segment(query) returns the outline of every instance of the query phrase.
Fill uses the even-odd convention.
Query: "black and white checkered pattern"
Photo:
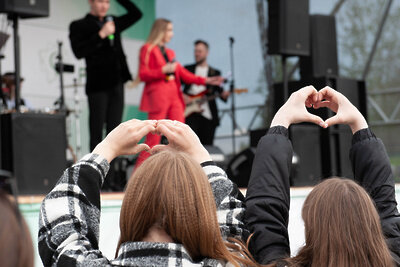
[[[119,250],[118,257],[113,260],[108,260],[101,252],[98,247],[100,215],[100,189],[109,168],[108,162],[99,155],[88,154],[79,162],[66,170],[57,184],[42,202],[39,221],[39,252],[44,266],[171,266],[225,266],[225,263],[214,259],[204,259],[200,262],[194,262],[181,244],[169,243],[131,242],[124,243]],[[213,164],[207,163],[202,165],[211,185],[217,206],[217,214],[221,232],[224,238],[231,237],[244,238],[248,236],[248,232],[244,227],[242,220],[244,211],[243,203],[237,199],[235,186],[226,176],[223,170]]]

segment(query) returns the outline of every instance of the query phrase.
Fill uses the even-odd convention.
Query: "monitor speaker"
[[[244,150],[232,158],[228,164],[226,171],[227,175],[238,187],[242,188],[246,188],[248,184],[250,177],[253,162],[255,154],[256,148],[249,148]]]
[[[268,19],[269,17],[268,26],[268,54],[277,54],[291,56],[307,56],[310,54],[309,41],[309,0],[268,0]]]
[[[267,133],[268,129],[266,128],[261,128],[263,129],[250,130],[250,146],[253,147],[257,147],[259,140]]]
[[[316,184],[321,179],[322,175],[321,142],[320,127],[306,124],[300,124],[296,125],[292,125],[289,129],[289,133],[293,148],[293,150],[297,157],[297,164],[292,167],[290,180],[292,186],[308,186]]]
[[[226,166],[226,159],[225,155],[221,149],[219,147],[211,145],[204,145],[205,149],[208,151],[211,158],[217,165],[218,166],[224,169]]]
[[[20,194],[46,194],[52,189],[60,177],[67,165],[66,156],[66,148],[65,115],[57,114],[11,113],[9,114],[3,114],[0,116],[2,165],[1,168],[12,172],[17,182],[18,189]]]
[[[17,15],[22,18],[49,17],[49,0],[2,0],[0,3],[0,13],[6,13],[12,15]]]
[[[338,66],[337,45],[335,17],[326,15],[312,15],[310,18],[310,56],[300,56],[300,74],[302,79],[315,77],[330,76],[338,76],[339,73]]]

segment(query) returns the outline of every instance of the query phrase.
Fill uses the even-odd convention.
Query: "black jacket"
[[[70,25],[70,32],[69,36],[73,52],[78,59],[85,58],[87,75],[86,86],[86,93],[90,93],[110,90],[116,86],[119,82],[125,82],[132,79],[126,60],[121,43],[121,32],[129,27],[141,18],[142,14],[140,10],[129,0],[117,0],[129,13],[118,17],[113,17],[116,30],[114,35],[113,46],[108,38],[101,39],[98,33],[103,24],[98,18],[88,13],[84,18],[74,21]]]
[[[215,125],[219,125],[219,121],[218,110],[217,105],[215,99],[208,101],[212,116],[212,120]],[[223,90],[223,88],[219,86],[217,86],[207,85],[206,88],[208,91],[206,95],[207,96],[211,96],[216,94],[220,94]],[[209,66],[209,68],[207,76],[208,77],[220,76],[221,72],[220,71]],[[190,72],[195,73],[196,64],[191,64],[193,65],[186,65],[185,68],[190,71]],[[187,95],[191,85],[187,84],[185,84],[183,92]],[[221,98],[221,100],[222,100],[226,102],[227,101]]]
[[[291,143],[288,138],[288,130],[280,125],[271,129],[260,141],[257,148],[247,192],[246,201],[246,211],[245,220],[250,231],[254,233],[249,244],[249,248],[257,261],[261,263],[269,263],[275,260],[290,257],[290,251],[288,235],[288,222],[290,198],[289,175],[293,151]],[[352,146],[350,153],[355,179],[368,192],[375,203],[381,219],[382,228],[393,257],[399,267],[400,265],[400,216],[397,209],[393,176],[389,160],[382,141],[376,138],[370,129],[363,129],[353,134]]]

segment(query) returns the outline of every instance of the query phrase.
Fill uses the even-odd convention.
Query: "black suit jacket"
[[[215,125],[219,125],[219,121],[218,110],[217,105],[215,100],[213,99],[208,102],[212,116],[212,120]],[[206,95],[209,96],[217,94],[219,94],[223,91],[223,87],[217,86],[207,85],[206,87],[207,91],[208,91]],[[209,66],[208,74],[207,76],[209,77],[218,76],[222,75],[220,71]],[[186,65],[185,68],[191,72],[195,74],[195,70],[196,64],[191,64],[193,65]],[[185,83],[183,92],[187,95],[191,85]],[[227,101],[221,98],[225,103]]]
[[[141,18],[142,14],[140,10],[129,0],[117,0],[128,12],[127,14],[117,17],[112,16],[115,23],[115,29],[113,46],[108,38],[101,39],[98,33],[103,24],[98,18],[88,13],[84,18],[74,21],[70,25],[70,31],[69,36],[73,52],[78,59],[85,58],[87,75],[86,86],[86,93],[90,93],[110,90],[116,86],[119,82],[125,82],[132,79],[126,60],[121,43],[121,32],[129,27]]]

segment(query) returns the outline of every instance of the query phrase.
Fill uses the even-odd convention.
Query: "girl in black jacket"
[[[263,137],[258,145],[246,198],[246,223],[253,234],[249,241],[249,248],[258,262],[272,266],[390,266],[400,265],[400,216],[397,210],[394,183],[389,160],[382,142],[374,136],[363,116],[342,94],[328,87],[318,92],[310,85],[294,93],[275,115],[267,135]],[[301,122],[313,122],[325,128],[337,124],[348,124],[353,132],[352,147],[350,153],[356,183],[346,179],[329,179],[316,186],[306,199],[303,207],[302,216],[305,223],[305,244],[294,257],[290,258],[289,238],[287,229],[290,200],[289,176],[293,151],[288,136],[288,128],[291,124]],[[320,118],[307,112],[306,107],[320,108],[325,106],[337,114],[325,122]]]

